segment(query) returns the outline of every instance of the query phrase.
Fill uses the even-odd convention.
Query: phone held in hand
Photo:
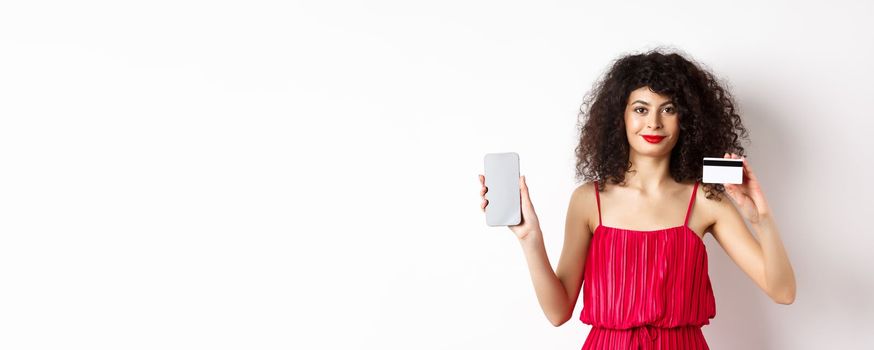
[[[739,159],[704,157],[703,160],[703,177],[702,182],[707,183],[724,184],[728,183],[733,184],[742,184],[743,176],[743,160]]]
[[[486,221],[488,226],[506,226],[519,224],[521,220],[520,172],[519,155],[513,151],[504,153],[487,153],[484,158],[484,173],[487,192],[485,196],[488,201],[486,208]]]

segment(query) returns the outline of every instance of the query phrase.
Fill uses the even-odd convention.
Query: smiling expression
[[[650,156],[664,156],[669,154],[676,143],[679,135],[679,115],[673,101],[667,96],[656,93],[645,86],[634,90],[630,93],[624,114],[627,138],[632,152]]]

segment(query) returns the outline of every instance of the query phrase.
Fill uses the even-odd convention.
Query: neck
[[[666,186],[675,182],[670,175],[669,165],[670,163],[670,155],[654,157],[639,154],[634,152],[630,152],[629,159],[632,163],[631,170],[635,172],[626,173],[626,180],[627,186],[638,189],[644,192],[658,192]]]

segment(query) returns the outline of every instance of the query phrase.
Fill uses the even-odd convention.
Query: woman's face
[[[679,116],[673,103],[668,96],[661,95],[651,91],[649,87],[645,86],[630,92],[624,115],[626,134],[632,152],[642,155],[655,157],[668,156],[676,143],[679,136]],[[663,137],[645,137],[650,135]]]

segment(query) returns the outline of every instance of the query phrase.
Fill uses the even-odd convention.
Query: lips
[[[642,136],[647,142],[654,143],[658,143],[666,137],[667,136],[651,135],[642,135]]]

